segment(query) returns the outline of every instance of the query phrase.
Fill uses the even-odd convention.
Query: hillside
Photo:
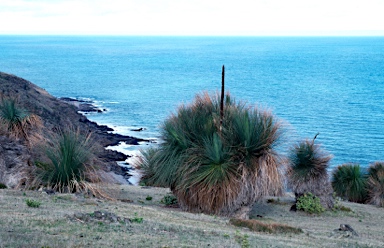
[[[95,144],[97,156],[99,157],[101,168],[106,171],[112,171],[118,174],[124,173],[115,161],[124,161],[127,157],[125,154],[103,148],[109,146],[116,145],[120,142],[125,142],[134,145],[143,140],[132,137],[115,134],[110,133],[111,129],[106,126],[101,126],[94,122],[90,121],[83,115],[77,112],[80,110],[76,105],[54,97],[45,90],[26,80],[13,75],[0,72],[0,97],[16,99],[19,106],[25,109],[30,113],[39,116],[43,123],[43,129],[41,133],[48,135],[56,130],[62,130],[69,126],[80,129],[83,133],[92,133],[92,138]],[[8,179],[5,179],[6,175],[14,173],[10,161],[18,161],[11,163],[18,164],[17,168],[33,163],[34,155],[31,151],[25,148],[23,143],[16,140],[11,140],[4,136],[0,136],[0,167],[7,168],[7,172],[0,172],[0,180],[7,184]],[[16,182],[12,182],[7,186],[14,186]]]

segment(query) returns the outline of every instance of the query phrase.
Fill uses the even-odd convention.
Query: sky
[[[278,36],[365,35],[384,35],[384,0],[0,0],[0,34],[55,35],[165,35],[192,36],[196,35],[211,36]]]

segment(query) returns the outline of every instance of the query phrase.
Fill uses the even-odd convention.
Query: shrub
[[[367,185],[369,198],[368,202],[371,204],[382,207],[384,207],[384,162],[377,162],[369,166],[368,172],[368,176]]]
[[[292,148],[290,152],[290,160],[289,158],[290,167],[288,170],[288,184],[296,196],[296,200],[301,196],[307,193],[311,193],[316,196],[319,197],[322,205],[327,208],[333,208],[332,188],[328,176],[327,169],[329,166],[329,162],[332,157],[323,150],[319,145],[315,144],[316,135],[313,140],[306,140],[301,142]]]
[[[26,199],[26,203],[28,207],[37,208],[39,208],[41,204],[42,203],[36,200],[30,199]]]
[[[192,104],[180,106],[176,113],[165,121],[162,128],[162,137],[163,141],[157,149],[144,154],[144,162],[138,165],[143,168],[145,183],[151,185],[169,187],[176,196],[180,205],[184,210],[214,214],[230,215],[244,206],[250,205],[257,199],[266,195],[280,195],[283,187],[283,177],[280,170],[281,161],[275,149],[281,136],[281,130],[280,125],[271,113],[248,106],[243,103],[237,103],[227,94],[225,98],[224,119],[220,119],[220,99],[218,95],[211,97],[206,93],[197,96]]]
[[[354,202],[362,203],[366,201],[367,197],[366,182],[367,184],[367,175],[362,170],[358,164],[344,164],[334,169],[333,174],[332,182],[332,186],[337,195],[342,198]]]
[[[323,206],[321,205],[320,200],[319,198],[315,196],[311,193],[307,193],[297,199],[296,206],[298,210],[302,210],[308,213],[314,213],[318,214],[324,212],[325,210]]]
[[[42,183],[60,192],[77,192],[90,190],[92,191],[96,190],[88,182],[99,182],[99,179],[92,164],[93,158],[94,160],[93,147],[90,138],[90,133],[86,136],[81,134],[79,130],[75,131],[69,128],[68,130],[59,132],[52,137],[50,146],[45,147],[49,163],[37,163],[36,178],[32,186]]]
[[[169,206],[174,205],[178,203],[177,200],[177,198],[173,195],[170,194],[165,196],[161,199],[160,203],[161,202],[162,204],[166,204],[164,205]]]
[[[1,183],[0,184],[0,189],[7,189],[7,186],[5,184]]]

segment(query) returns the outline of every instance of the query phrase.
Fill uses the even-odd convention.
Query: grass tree
[[[259,198],[266,195],[278,195],[282,193],[283,185],[283,177],[281,173],[281,160],[275,149],[282,134],[280,124],[271,113],[234,100],[227,93],[222,101],[219,95],[211,96],[205,93],[196,96],[195,100],[190,104],[180,106],[175,114],[171,115],[164,123],[162,127],[162,142],[159,147],[144,153],[144,157],[139,165],[142,169],[144,181],[148,184],[169,187],[176,196],[181,207],[185,210],[196,212],[203,212],[211,214],[232,215],[242,207],[251,205]]]
[[[42,184],[60,192],[77,192],[87,190],[93,190],[93,187],[88,182],[98,182],[99,178],[92,163],[94,159],[93,146],[90,138],[90,134],[86,135],[81,134],[78,130],[69,129],[65,131],[59,131],[58,133],[54,134],[46,148],[46,154],[48,158],[48,163],[38,163],[38,168],[36,171],[36,179],[31,186]]]
[[[342,198],[354,202],[362,203],[366,201],[367,197],[366,182],[367,184],[367,176],[365,172],[361,169],[360,165],[356,164],[344,164],[334,169],[333,173],[332,182],[332,186],[336,194]]]
[[[24,138],[26,141],[28,138],[28,129],[34,126],[39,125],[40,121],[38,117],[35,115],[28,113],[28,111],[18,106],[16,99],[12,98],[2,98],[0,102],[0,122],[3,129],[5,129],[6,133],[10,136],[18,138]]]
[[[376,162],[372,164],[371,164],[369,168],[368,169],[368,177],[367,184],[369,203],[377,206],[384,207],[384,162]]]
[[[327,208],[332,208],[333,206],[332,188],[329,179],[327,171],[332,156],[327,153],[317,144],[314,143],[317,136],[312,140],[306,140],[299,143],[292,148],[289,158],[288,181],[289,186],[295,194],[296,198],[297,199],[307,193],[312,193],[314,196],[319,197],[322,205]]]

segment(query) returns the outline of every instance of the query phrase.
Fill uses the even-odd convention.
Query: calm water
[[[340,37],[336,38],[282,37],[248,37],[66,37],[0,36],[0,71],[18,75],[42,87],[55,96],[79,97],[93,100],[99,105],[108,109],[107,113],[90,115],[90,119],[114,127],[118,132],[146,138],[158,138],[160,124],[179,104],[191,101],[195,94],[204,90],[215,92],[221,85],[221,65],[226,65],[226,87],[236,98],[271,109],[276,115],[287,123],[287,144],[306,138],[311,138],[319,132],[318,141],[322,143],[324,148],[334,155],[332,166],[347,162],[356,162],[366,166],[373,161],[384,160],[384,37]],[[139,127],[147,128],[144,132],[135,133],[128,130]],[[137,149],[121,146],[127,150]]]

